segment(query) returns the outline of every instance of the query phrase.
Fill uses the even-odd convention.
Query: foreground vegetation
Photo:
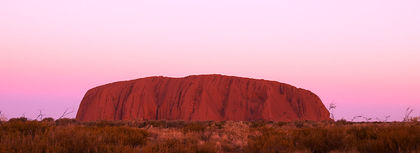
[[[344,121],[332,122],[264,122],[260,121],[252,122],[237,122],[233,121],[219,122],[208,121],[204,122],[164,121],[111,122],[103,121],[82,123],[71,119],[54,120],[50,118],[39,121],[29,121],[24,118],[16,118],[0,124],[0,152],[5,153],[13,152],[54,153],[73,153],[142,152],[218,152],[247,152],[251,153],[258,152],[268,153],[281,152],[305,152],[324,153],[331,152],[396,153],[400,152],[409,153],[420,152],[420,122],[401,122],[353,123]]]

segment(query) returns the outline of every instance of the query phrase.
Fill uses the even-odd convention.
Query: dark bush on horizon
[[[8,122],[25,122],[29,120],[25,117],[20,117],[18,118],[10,118]]]
[[[63,118],[55,120],[55,124],[58,125],[65,126],[66,125],[73,124],[77,123],[77,120],[68,118]]]
[[[54,118],[48,117],[43,119],[42,118],[42,122],[54,122],[55,121]]]

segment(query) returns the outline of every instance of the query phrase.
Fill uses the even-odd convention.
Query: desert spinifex
[[[1,123],[0,128],[0,152],[31,152],[35,153],[54,152],[66,153],[87,152],[96,153],[119,152],[249,152],[311,152],[318,153],[335,152],[392,153],[399,152],[408,153],[420,151],[420,123],[415,121],[411,122],[350,123],[335,122],[323,122],[303,121],[299,122],[301,126],[296,126],[296,122],[262,122],[226,121],[222,122],[206,121],[114,121],[80,122],[70,119],[33,121],[22,118],[17,118]]]

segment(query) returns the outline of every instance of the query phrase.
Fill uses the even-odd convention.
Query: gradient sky
[[[186,0],[119,1],[97,0],[76,0],[68,1],[46,0],[0,0],[0,109],[8,118],[22,116],[34,118],[41,109],[47,116],[57,117],[68,108],[75,111],[68,117],[74,117],[84,93],[90,88],[103,84],[117,81],[157,75],[164,76],[181,77],[194,74],[221,74],[279,81],[310,90],[319,95],[326,105],[333,102],[338,106],[334,112],[336,118],[350,119],[354,116],[361,115],[376,118],[391,115],[391,120],[402,120],[406,107],[412,107],[415,111],[413,115],[420,115],[420,0],[356,0],[348,1],[326,0],[214,0],[208,1]]]

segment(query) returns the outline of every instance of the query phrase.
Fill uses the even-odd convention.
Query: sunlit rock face
[[[134,80],[117,82],[93,88],[86,93],[80,105],[76,119],[80,121],[111,120],[209,120],[220,121],[225,120],[248,121],[258,120],[277,121],[310,120],[316,121],[325,120],[330,120],[329,113],[318,96],[307,90],[301,89],[287,84],[271,81],[220,75],[195,75],[182,78],[158,77],[150,77]]]

